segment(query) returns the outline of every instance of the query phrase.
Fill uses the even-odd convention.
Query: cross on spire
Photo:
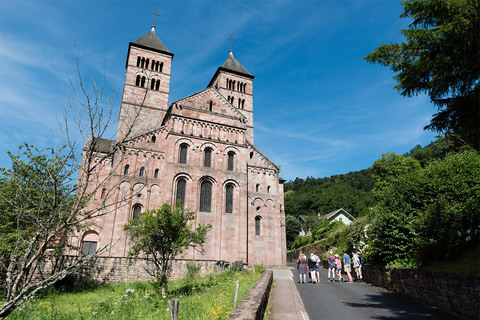
[[[156,16],[160,16],[161,15],[157,13],[157,9],[154,9],[156,10],[152,13],[149,14],[152,14],[154,16],[153,21],[153,26],[155,26],[155,20]]]
[[[230,41],[230,53],[232,50],[232,41],[236,40],[232,38],[232,34],[231,33],[229,38],[226,39]]]

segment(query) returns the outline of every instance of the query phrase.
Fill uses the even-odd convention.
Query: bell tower
[[[252,75],[234,58],[232,49],[230,49],[228,57],[224,64],[218,68],[215,74],[207,87],[213,87],[219,91],[226,99],[246,117],[247,121],[246,125],[247,131],[247,139],[250,143],[254,144],[253,123],[253,82],[254,76]],[[229,40],[233,40],[230,36]]]
[[[155,33],[155,25],[152,25],[150,32],[134,42],[129,43],[126,65],[126,73],[121,107],[118,124],[116,140],[120,141],[126,137],[130,137],[152,129],[161,125],[164,116],[168,108],[168,101],[172,59],[174,55],[168,49]]]

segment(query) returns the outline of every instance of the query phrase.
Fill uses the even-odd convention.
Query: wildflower
[[[127,293],[134,293],[135,291],[136,290],[130,288],[125,291]]]

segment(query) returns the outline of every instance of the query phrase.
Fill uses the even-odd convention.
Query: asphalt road
[[[417,302],[379,288],[373,287],[363,282],[345,283],[327,283],[327,269],[321,269],[320,274],[321,282],[314,284],[310,283],[304,284],[299,283],[298,273],[294,265],[288,265],[293,268],[295,284],[311,320],[320,320],[325,319],[332,320],[339,319],[343,320],[356,319],[411,319],[415,320],[420,319],[457,319],[454,315],[448,314],[432,308],[429,308]]]

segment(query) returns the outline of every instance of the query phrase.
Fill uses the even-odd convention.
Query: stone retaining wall
[[[480,315],[480,276],[468,276],[413,269],[391,269],[391,281],[388,280],[385,267],[379,266],[364,265],[362,268],[363,277],[364,281],[376,286],[380,286],[430,305],[435,306],[441,309],[454,312],[467,317],[478,319]]]
[[[239,304],[235,310],[231,313],[228,319],[233,320],[262,320],[266,309],[273,279],[273,270],[267,270],[249,291]]]

